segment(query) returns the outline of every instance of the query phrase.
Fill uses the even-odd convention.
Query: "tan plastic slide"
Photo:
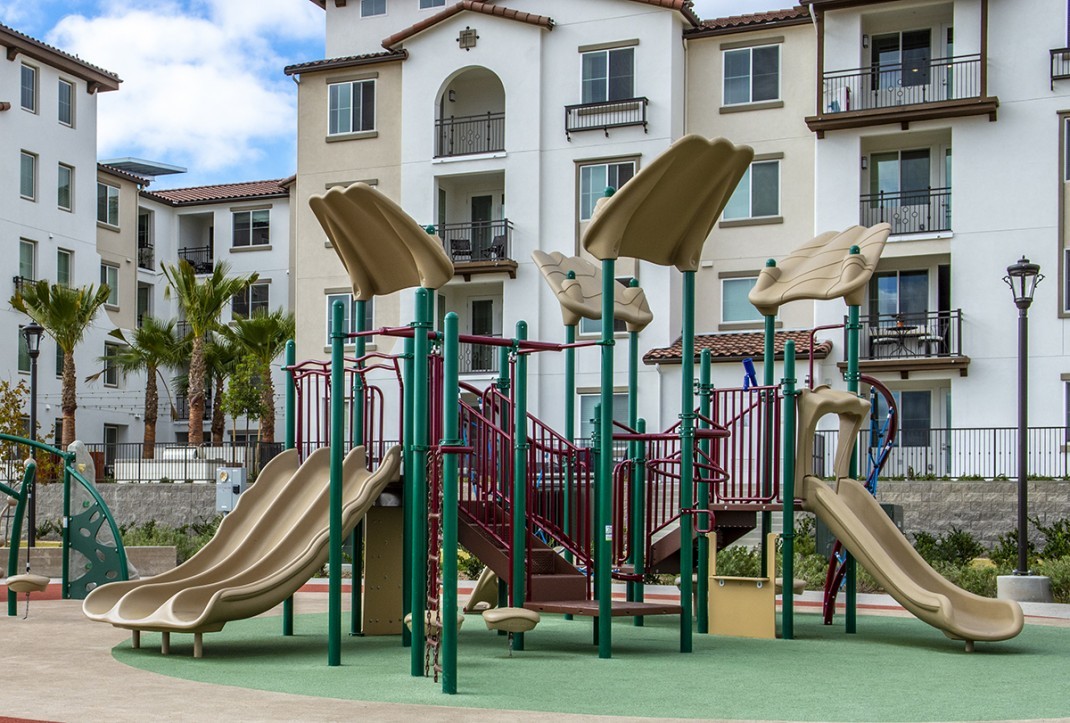
[[[251,489],[240,497],[234,511],[224,519],[211,542],[184,564],[165,574],[144,580],[110,583],[92,591],[83,603],[83,611],[90,619],[137,631],[204,633],[221,630],[227,621],[250,617],[270,609],[297,591],[328,560],[330,451],[326,448],[315,451],[299,468],[295,451],[285,452],[267,465]],[[367,471],[364,447],[357,447],[348,454],[343,465],[343,533],[348,536],[388,483],[397,478],[400,462],[400,447],[391,448],[376,471]]]
[[[995,641],[1008,639],[1020,634],[1024,621],[1022,609],[1017,602],[983,597],[966,591],[950,583],[925,562],[861,483],[848,476],[852,440],[857,439],[859,430],[868,417],[871,404],[853,394],[820,387],[812,391],[803,391],[799,399],[799,441],[797,459],[800,463],[796,479],[796,496],[802,498],[804,509],[815,513],[863,566],[897,601],[918,618],[942,631],[950,638],[965,641],[967,650],[972,650],[974,641]],[[813,460],[813,437],[819,419],[829,413],[837,414],[840,420],[839,441],[834,466],[836,479],[835,488],[809,473],[807,460]]]

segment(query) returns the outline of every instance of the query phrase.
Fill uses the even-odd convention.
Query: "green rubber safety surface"
[[[977,643],[975,653],[964,653],[964,646],[914,618],[860,616],[857,635],[845,635],[840,618],[835,626],[823,627],[817,614],[797,615],[795,641],[771,641],[694,635],[694,653],[680,654],[677,618],[648,618],[646,627],[635,628],[627,618],[613,621],[613,659],[600,660],[591,641],[591,621],[545,616],[538,628],[526,635],[526,650],[508,655],[505,638],[486,630],[478,616],[469,616],[459,635],[458,695],[446,696],[432,679],[410,677],[408,652],[397,638],[343,636],[342,667],[327,667],[326,614],[298,616],[293,637],[281,637],[279,618],[260,618],[229,623],[221,633],[204,635],[205,658],[192,659],[192,636],[171,634],[171,656],[159,655],[159,634],[143,633],[140,651],[123,642],[112,650],[116,659],[133,667],[178,678],[289,693],[357,700],[484,708],[632,716],[817,721],[939,721],[1050,718],[1070,716],[1070,629],[1028,625],[1018,638],[998,643]]]

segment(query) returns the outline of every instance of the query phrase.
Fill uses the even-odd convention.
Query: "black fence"
[[[446,157],[504,151],[505,117],[504,112],[496,113],[489,112],[485,114],[444,118],[436,120],[436,134],[435,157]]]
[[[886,222],[892,226],[892,235],[949,231],[951,227],[951,188],[929,188],[925,189],[892,193],[882,192],[860,195],[860,225],[869,226]]]
[[[647,116],[648,99],[644,97],[565,106],[565,120],[566,138],[570,133],[589,130],[603,130],[608,138],[610,128],[640,125],[646,130],[648,121]]]
[[[1050,49],[1051,89],[1054,90],[1054,81],[1062,79],[1070,79],[1070,48]]]
[[[243,467],[248,471],[250,479],[255,479],[264,465],[283,450],[282,442],[270,443],[253,441],[247,444],[231,443],[194,447],[170,443],[159,443],[154,446],[152,458],[146,460],[144,443],[92,443],[86,445],[94,460],[97,481],[112,481],[121,483],[209,483],[214,481],[218,467]]]
[[[975,54],[949,58],[923,59],[898,63],[874,63],[871,67],[826,72],[823,76],[823,109],[825,114],[894,108],[902,106],[951,101],[979,97],[981,92],[981,56]]]
[[[446,251],[454,263],[490,262],[511,259],[511,239],[513,224],[507,219],[494,221],[442,224],[435,229],[445,245]]]
[[[187,261],[194,269],[196,273],[211,273],[214,265],[213,253],[211,245],[200,247],[185,247],[178,250],[178,259]]]
[[[956,357],[962,356],[962,312],[957,310],[869,315],[861,317],[861,331],[859,343],[860,359],[869,360],[912,358]],[[846,349],[846,328],[844,344]]]

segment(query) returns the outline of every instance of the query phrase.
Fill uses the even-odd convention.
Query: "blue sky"
[[[0,0],[0,22],[118,74],[124,81],[119,91],[101,94],[98,105],[98,154],[101,159],[131,156],[187,167],[188,173],[160,178],[154,189],[286,177],[295,171],[296,85],[281,72],[285,65],[324,57],[324,12],[308,0],[9,0]],[[697,0],[694,7],[701,17],[708,18],[791,6],[793,0]]]

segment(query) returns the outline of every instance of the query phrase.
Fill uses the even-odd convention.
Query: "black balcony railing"
[[[158,443],[152,448],[152,459],[145,459],[145,445],[141,443],[90,443],[86,445],[94,461],[98,480],[112,480],[119,483],[214,483],[217,467],[245,467],[249,480],[255,479],[264,465],[283,451],[284,445],[280,442],[258,442],[254,440],[247,443],[226,443],[218,445],[205,444],[199,447],[191,447],[174,443]]]
[[[954,357],[962,357],[962,315],[960,309],[912,313],[882,314],[863,316],[859,343],[860,359],[869,360]]]
[[[895,193],[880,192],[872,194],[864,194],[860,196],[860,223],[866,227],[885,222],[891,225],[893,235],[951,231],[951,188],[928,188],[923,190],[914,190]]]
[[[511,237],[513,225],[508,219],[495,221],[439,225],[436,231],[443,241],[446,251],[455,264],[479,262],[492,262],[512,259],[511,252]]]
[[[1054,49],[1050,49],[1050,65],[1051,89],[1054,90],[1054,81],[1064,79],[1070,79],[1070,47],[1066,48]]]
[[[981,93],[981,55],[968,55],[956,57],[888,64],[875,64],[867,68],[832,71],[823,74],[823,106],[821,112],[825,114],[894,108],[901,106],[942,102],[980,97]]]
[[[565,106],[565,129],[567,138],[574,132],[593,130],[603,130],[608,138],[610,128],[641,125],[646,133],[648,124],[647,113],[648,99],[644,97]]]
[[[173,406],[174,412],[173,419],[176,421],[185,421],[189,419],[190,413],[190,406],[188,396],[181,394],[176,394],[173,399]],[[212,414],[212,398],[210,394],[205,393],[205,406],[203,418],[206,421],[210,421]]]
[[[36,280],[32,278],[25,277],[17,275],[13,277],[13,284],[16,292],[21,291],[24,286],[32,285]]]
[[[497,347],[466,345],[462,345],[459,354],[459,373],[465,374],[486,373],[495,373],[499,371]]]
[[[139,244],[137,251],[137,259],[138,267],[142,269],[153,270],[154,268],[154,246],[150,244],[142,245]]]
[[[201,247],[186,247],[178,249],[178,255],[179,259],[184,260],[192,265],[196,273],[211,273],[214,263],[212,247],[208,245]]]
[[[468,155],[503,151],[505,147],[504,141],[505,129],[505,114],[489,112],[481,115],[461,116],[436,119],[436,136],[435,157],[444,157]]]

